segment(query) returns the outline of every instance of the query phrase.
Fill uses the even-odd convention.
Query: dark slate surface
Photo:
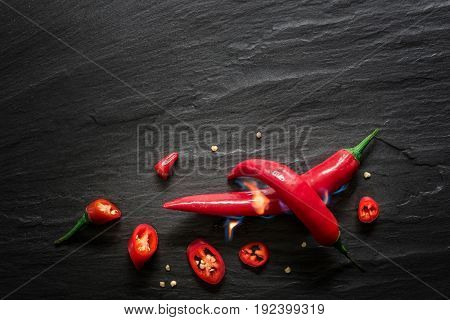
[[[450,294],[449,251],[449,175],[450,3],[443,1],[338,1],[9,1],[15,10],[1,2],[0,17],[1,192],[0,203],[0,296],[9,298],[192,299],[337,298],[352,299],[393,298],[421,299],[442,298]],[[210,140],[217,141],[222,151],[214,156],[213,166],[199,174],[181,170],[167,183],[160,182],[151,170],[137,172],[137,125],[171,125],[186,123],[196,128],[202,125],[235,125],[254,133],[253,125],[264,132],[263,147],[272,157],[286,153],[292,142],[270,143],[267,127],[306,126],[312,130],[303,152],[287,162],[293,165],[300,161],[314,165],[342,146],[351,146],[374,127],[382,127],[381,138],[374,143],[351,187],[331,205],[343,227],[361,240],[342,234],[353,254],[370,272],[359,273],[332,249],[317,246],[299,222],[289,215],[270,220],[250,219],[237,229],[233,242],[224,243],[220,219],[162,210],[162,202],[184,195],[229,190],[225,181],[226,167],[214,168],[214,164],[234,165],[236,152],[243,158],[255,156],[254,136],[233,138],[219,129]],[[196,237],[205,237],[221,251],[229,269],[221,287],[210,290],[194,278],[185,260],[185,247]],[[67,245],[55,248],[51,242],[69,228],[89,201],[101,195],[117,203],[127,217],[111,228],[93,227],[83,230]],[[126,242],[135,225],[142,222],[153,224],[159,231],[161,245],[156,256],[140,275],[128,260]],[[257,274],[240,266],[236,249],[249,240],[264,240],[272,251],[270,264]],[[379,201],[383,212],[375,225],[363,226],[355,219],[355,206],[362,195],[371,195]],[[209,143],[196,136],[174,146],[192,166],[199,159],[211,158]],[[178,287],[159,289],[159,280],[178,280]],[[367,182],[361,176],[366,169],[374,174]],[[293,267],[290,276],[282,272],[286,265]],[[173,267],[169,274],[162,268],[167,262]],[[104,230],[101,236],[78,248]],[[172,132],[164,137],[166,148]],[[308,248],[299,246],[306,239]]]

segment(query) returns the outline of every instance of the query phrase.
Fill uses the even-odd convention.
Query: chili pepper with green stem
[[[93,201],[86,207],[85,212],[72,229],[71,229],[63,236],[54,242],[55,244],[59,244],[69,239],[85,225],[90,223],[98,225],[105,224],[109,222],[121,218],[121,212],[118,207],[108,200],[100,198]]]

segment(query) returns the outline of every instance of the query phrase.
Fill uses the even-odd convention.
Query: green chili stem
[[[354,157],[359,161],[361,160],[362,154],[364,150],[367,146],[379,132],[379,129],[375,129],[371,134],[364,139],[356,146],[355,147],[346,149],[348,151],[353,154]]]
[[[70,230],[63,236],[54,242],[55,245],[62,243],[62,242],[67,240],[71,237],[78,231],[86,224],[89,223],[88,217],[86,212],[77,222],[74,227]]]
[[[354,260],[349,256],[348,251],[344,245],[342,243],[340,237],[333,246],[341,253],[356,267],[362,272],[365,272],[365,269],[364,269]]]

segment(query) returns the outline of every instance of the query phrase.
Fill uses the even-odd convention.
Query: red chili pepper
[[[347,249],[343,246],[340,240],[340,233],[337,221],[315,190],[311,187],[303,176],[297,174],[288,167],[277,162],[259,159],[252,159],[241,162],[233,168],[227,179],[231,180],[243,176],[250,176],[261,180],[274,189],[280,198],[293,212],[303,223],[309,230],[317,242],[322,245],[335,247],[355,264],[359,269],[360,267],[349,258]]]
[[[72,236],[86,224],[91,223],[98,225],[105,224],[109,222],[121,218],[121,212],[116,205],[105,199],[100,198],[90,203],[85,209],[86,213],[79,219],[74,227],[68,232],[63,236],[54,242],[55,244],[59,244],[62,242],[68,240]]]
[[[303,179],[318,193],[320,197],[325,197],[332,193],[349,182],[359,167],[362,154],[364,150],[373,138],[375,137],[379,130],[374,131],[354,148],[339,150],[323,162],[302,175]],[[258,216],[252,205],[253,200],[253,193],[248,191],[243,191],[239,192],[230,192],[218,194],[209,194],[189,196],[173,200],[164,204],[163,207],[167,209],[194,212],[202,214],[218,215],[223,216]],[[264,214],[269,215],[281,214],[285,209],[280,203],[277,195],[272,188],[262,189],[263,194],[270,200],[268,208]]]
[[[152,226],[145,224],[139,224],[135,229],[130,238],[128,242],[128,251],[131,259],[133,263],[137,270],[141,270],[145,263],[147,261],[153,256],[157,249],[158,245],[158,236],[156,230]]]
[[[219,252],[212,246],[208,243],[200,239],[197,239],[190,243],[187,249],[187,255],[188,261],[191,267],[197,276],[202,280],[209,284],[215,285],[221,282],[225,274],[225,264]]]
[[[366,223],[370,223],[374,221],[379,215],[379,206],[377,202],[373,199],[370,197],[364,197],[360,199],[358,210],[358,217],[361,222]]]
[[[269,251],[266,245],[260,242],[252,242],[243,246],[239,251],[239,257],[242,262],[247,265],[253,267],[257,268],[262,266],[266,264],[269,258]]]
[[[174,152],[170,154],[161,159],[154,167],[157,173],[162,179],[167,180],[168,178],[171,174],[173,165],[174,165],[178,158],[178,152]]]
[[[252,205],[254,200],[252,191],[242,191],[240,192],[229,192],[218,194],[212,194],[196,195],[179,198],[169,202],[164,203],[163,207],[167,209],[193,212],[202,214],[222,216],[259,216]],[[266,215],[275,215],[283,213],[283,209],[280,205],[280,201],[276,195],[274,190],[270,188],[260,190],[270,200],[267,208],[264,213]]]

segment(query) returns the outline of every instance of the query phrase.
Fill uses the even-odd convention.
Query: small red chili
[[[178,152],[174,152],[170,154],[161,159],[154,167],[154,168],[157,173],[163,180],[167,180],[168,178],[171,174],[173,165],[174,165],[178,158]]]
[[[145,263],[147,261],[153,256],[157,249],[158,245],[158,236],[156,230],[152,226],[145,224],[139,224],[135,229],[133,233],[128,242],[128,251],[131,259],[137,270],[141,270]]]
[[[215,285],[221,282],[225,274],[225,264],[219,252],[212,246],[208,243],[202,240],[198,239],[190,243],[187,249],[187,255],[188,261],[191,267],[197,276],[202,280],[209,284]]]
[[[260,267],[266,264],[269,258],[269,251],[266,245],[260,242],[252,242],[243,246],[239,251],[239,257],[242,262],[247,265],[255,268]]]
[[[92,223],[98,225],[105,224],[109,222],[121,218],[121,211],[112,203],[108,200],[100,198],[92,202],[87,206],[85,210],[85,214],[78,220],[74,227],[70,230],[63,236],[54,242],[55,244],[59,244],[62,242],[68,240],[72,236],[86,224]]]
[[[373,199],[370,197],[364,197],[360,199],[358,210],[358,217],[361,222],[366,223],[370,223],[372,222],[378,217],[379,213],[379,206],[377,202]]]

